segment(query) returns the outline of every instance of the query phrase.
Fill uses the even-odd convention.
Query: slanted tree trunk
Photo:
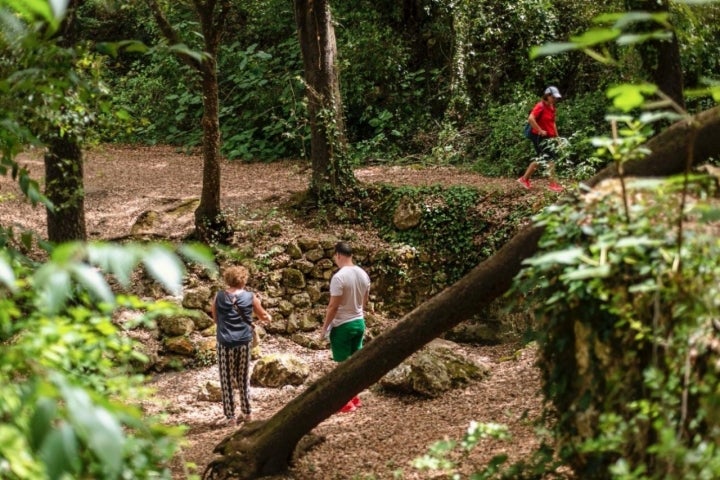
[[[45,171],[45,195],[52,203],[54,208],[46,210],[48,240],[55,243],[77,240],[83,241],[87,239],[84,206],[83,165],[82,151],[77,141],[66,135],[59,134],[48,140],[47,151],[44,157]]]
[[[289,465],[296,445],[303,436],[334,413],[352,397],[375,382],[428,342],[472,315],[508,290],[512,280],[521,268],[522,261],[536,253],[538,241],[544,231],[543,227],[530,227],[516,235],[494,255],[477,266],[456,283],[407,314],[396,326],[380,335],[361,350],[317,381],[268,420],[253,423],[225,438],[214,450],[222,456],[209,464],[204,474],[204,479],[251,479],[284,471]],[[646,144],[653,153],[644,161],[633,167],[635,175],[656,174],[660,171],[666,174],[683,172],[686,165],[682,153],[687,143],[688,131],[680,126],[675,125]],[[720,153],[720,106],[697,116],[699,126],[694,161],[701,162]],[[668,148],[679,153],[677,157],[665,154],[661,148]],[[659,162],[666,163],[664,167],[656,167]],[[591,180],[587,184],[594,185],[598,181]],[[599,177],[607,176],[606,172],[600,172]]]
[[[623,171],[625,176],[644,176],[663,177],[684,171],[690,151],[691,129],[697,128],[697,138],[692,146],[693,154],[692,164],[698,164],[717,154],[720,150],[720,107],[716,107],[692,117],[693,124],[688,121],[681,121],[672,125],[645,145],[652,153],[646,157],[623,163]],[[592,188],[602,180],[617,176],[617,165],[612,164],[584,183]]]
[[[200,74],[202,90],[203,108],[202,128],[203,132],[203,170],[200,203],[195,212],[195,226],[197,238],[206,241],[224,240],[228,230],[227,223],[221,212],[221,190],[219,102],[217,68],[217,58],[220,42],[232,4],[231,0],[196,0],[192,2],[199,20],[204,40],[204,56],[201,61],[183,50],[176,51],[176,55],[186,64]],[[146,0],[161,31],[171,45],[185,44],[178,33],[167,19],[157,0]]]
[[[643,68],[652,81],[667,95],[680,106],[684,109],[685,105],[683,93],[683,78],[679,45],[676,34],[672,32],[671,40],[650,40],[637,45]],[[626,7],[628,11],[644,11],[653,13],[664,12],[669,13],[669,0],[626,0]],[[658,29],[658,24],[651,22],[647,22],[638,26],[639,33],[653,31]]]
[[[308,102],[308,110],[311,129],[311,149],[312,171],[310,191],[319,202],[334,202],[342,198],[354,189],[356,180],[347,157],[347,146],[338,74],[336,64],[337,51],[334,27],[329,2],[325,0],[294,0],[295,17],[303,60]]]

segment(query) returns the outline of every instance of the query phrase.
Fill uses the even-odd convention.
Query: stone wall
[[[249,254],[231,258],[227,253],[218,257],[221,269],[233,264],[244,264],[250,272],[248,288],[259,293],[265,308],[274,316],[272,322],[264,327],[257,327],[262,333],[290,335],[296,343],[311,348],[324,348],[313,333],[321,326],[329,299],[329,281],[337,268],[332,259],[337,237],[312,238],[302,237],[286,244],[278,244],[257,255]],[[377,317],[383,317],[392,323],[446,287],[442,272],[430,271],[428,259],[410,246],[386,246],[373,249],[356,242],[352,242],[355,263],[367,270],[371,278],[371,309],[378,315],[368,314],[366,319],[371,336],[377,333],[373,328]],[[208,278],[199,274],[189,276],[184,289],[182,304],[192,314],[158,319],[159,347],[158,356],[162,359],[156,369],[164,369],[168,366],[186,367],[194,363],[214,362],[214,325],[210,317],[212,301],[216,292],[225,287],[221,277]],[[461,342],[498,343],[515,333],[525,323],[524,314],[507,314],[497,303],[486,308],[472,319],[448,333],[447,337]]]

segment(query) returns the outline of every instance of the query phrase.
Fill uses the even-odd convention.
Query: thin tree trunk
[[[521,269],[523,260],[535,254],[544,227],[531,227],[515,235],[507,244],[453,285],[407,314],[396,326],[377,337],[364,348],[311,385],[268,420],[253,423],[225,438],[214,450],[222,456],[209,464],[204,479],[253,479],[287,470],[299,440],[321,422],[333,414],[353,396],[374,383],[409,356],[430,341],[472,315],[507,291],[513,279]],[[682,173],[685,168],[684,152],[688,141],[687,129],[681,124],[676,124],[653,139],[646,145],[652,152],[648,158],[633,165],[634,175]],[[694,161],[698,163],[720,154],[720,106],[698,116],[696,120],[699,124]],[[598,174],[597,179],[609,177],[607,170]],[[669,148],[678,155],[667,155],[662,148]],[[600,180],[591,179],[587,184],[594,185]],[[658,163],[666,164],[658,169]]]
[[[216,234],[222,234],[227,228],[221,212],[221,191],[220,144],[219,103],[217,71],[214,57],[206,60],[202,73],[203,111],[202,123],[203,133],[203,170],[202,189],[200,203],[195,212],[195,226],[199,238],[209,240]]]
[[[182,52],[176,54],[186,64],[200,74],[202,83],[203,107],[202,127],[203,131],[203,160],[202,189],[200,203],[195,212],[195,221],[196,235],[205,242],[225,241],[228,230],[227,222],[222,214],[220,201],[221,195],[220,143],[219,104],[217,69],[217,58],[220,42],[233,3],[229,0],[208,0],[204,1],[194,0],[192,4],[199,18],[205,44],[205,57],[201,60]],[[181,37],[167,19],[157,0],[146,0],[159,28],[170,44],[175,45],[183,43]]]

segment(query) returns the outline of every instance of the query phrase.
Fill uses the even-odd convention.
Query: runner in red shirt
[[[536,151],[537,159],[532,161],[518,181],[522,185],[527,189],[531,188],[530,178],[537,168],[539,161],[547,160],[550,177],[549,189],[558,192],[562,191],[563,187],[556,180],[554,176],[554,165],[555,151],[550,140],[559,136],[555,120],[556,112],[556,101],[562,97],[558,89],[553,86],[548,86],[541,99],[533,108],[528,117],[528,122],[532,128],[530,138]]]

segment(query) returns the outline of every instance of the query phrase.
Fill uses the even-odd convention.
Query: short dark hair
[[[335,253],[337,253],[346,256],[351,257],[353,253],[352,248],[348,243],[344,242],[338,242],[335,246]]]

